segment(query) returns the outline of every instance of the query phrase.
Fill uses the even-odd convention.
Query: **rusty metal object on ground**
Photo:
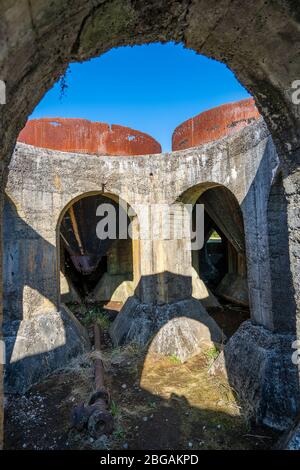
[[[102,360],[98,357],[95,358],[95,392],[92,396],[87,406],[81,404],[73,409],[71,419],[71,427],[81,431],[87,428],[90,435],[96,438],[104,434],[111,434],[113,431],[113,417],[108,408],[110,403],[109,395],[104,384],[104,369]],[[95,351],[100,353],[101,347],[101,333],[99,325],[95,323],[94,328]]]
[[[24,128],[19,135],[18,141],[39,147],[68,152],[102,155],[122,155],[126,156],[143,155],[154,153],[162,153],[161,145],[152,137],[145,133],[124,126],[99,122],[94,122],[84,119],[58,118],[42,118],[38,119],[29,120]]]
[[[215,141],[239,131],[243,128],[259,119],[260,115],[253,98],[222,105],[201,113],[194,117],[184,122],[175,129],[172,138],[172,151],[183,150],[192,147],[198,146],[210,142]]]

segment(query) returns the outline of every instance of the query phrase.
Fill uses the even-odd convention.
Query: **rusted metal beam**
[[[80,250],[81,255],[84,256],[85,254],[81,240],[81,239],[76,218],[73,207],[72,205],[69,209],[70,218],[72,227],[73,228],[73,232],[75,236],[78,246]]]

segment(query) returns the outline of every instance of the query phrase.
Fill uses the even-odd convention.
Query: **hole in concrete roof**
[[[163,151],[170,151],[172,147],[172,134],[178,125],[206,110],[224,104],[250,97],[248,93],[224,64],[184,48],[182,44],[171,43],[163,44],[155,43],[148,45],[115,48],[97,58],[81,63],[71,63],[64,80],[68,85],[61,97],[61,85],[59,81],[45,96],[34,111],[31,118],[54,117],[87,119],[94,122],[113,123],[146,133],[160,143]],[[133,144],[139,140],[130,134],[126,139]],[[187,146],[194,146],[188,141]],[[54,120],[52,125],[57,125]]]

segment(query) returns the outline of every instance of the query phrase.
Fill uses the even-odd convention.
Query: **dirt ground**
[[[66,368],[54,374],[22,396],[8,398],[6,403],[5,436],[5,449],[143,449],[147,450],[170,449],[271,449],[279,436],[269,430],[251,426],[225,378],[209,375],[209,369],[218,352],[210,350],[189,360],[183,364],[175,357],[166,357],[151,356],[137,347],[113,348],[105,331],[103,340],[104,346],[101,354],[105,367],[106,385],[111,397],[110,409],[114,416],[114,433],[109,436],[100,436],[96,439],[88,435],[87,431],[80,432],[70,429],[70,415],[74,406],[83,402],[87,403],[93,391],[93,361],[94,353],[76,359]],[[103,329],[107,329],[109,322],[101,317],[100,322]],[[90,316],[90,321],[94,321],[96,315],[94,310]]]

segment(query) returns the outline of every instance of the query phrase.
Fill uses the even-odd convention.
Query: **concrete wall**
[[[103,275],[92,292],[90,298],[96,301],[113,301],[125,303],[128,297],[134,295],[134,291],[138,281],[138,274],[136,271],[134,280],[133,257],[133,244],[131,239],[121,240],[116,240],[108,251],[107,254],[107,270]]]
[[[10,201],[5,210],[5,231],[4,235],[5,257],[5,319],[28,319],[42,312],[50,312],[59,309],[59,287],[57,237],[57,224],[64,210],[70,202],[84,194],[98,192],[116,195],[128,203],[136,212],[138,221],[142,221],[146,214],[140,210],[139,204],[171,204],[182,199],[183,195],[191,193],[191,200],[198,197],[205,188],[217,184],[226,186],[235,196],[241,207],[244,217],[251,312],[254,321],[272,329],[271,288],[268,248],[267,205],[271,185],[278,163],[274,145],[265,124],[261,121],[233,135],[201,147],[178,152],[134,157],[112,157],[65,153],[37,148],[23,144],[17,144],[10,166],[6,192]],[[149,280],[153,274],[161,274],[161,280],[157,277],[154,286],[152,281],[143,281],[140,286],[140,296],[146,303],[155,300],[163,303],[186,298],[191,295],[191,285],[177,279],[192,277],[191,266],[190,237],[179,240],[139,240],[139,276]],[[166,282],[164,273],[169,273],[170,279]]]

